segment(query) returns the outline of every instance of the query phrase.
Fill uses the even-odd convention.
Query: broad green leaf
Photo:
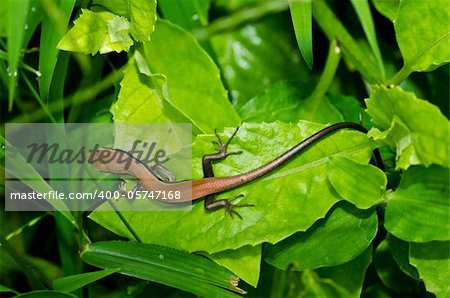
[[[449,45],[450,39],[450,28],[449,24],[450,14],[450,1],[446,0],[423,1],[409,0],[401,0],[399,6],[396,20],[395,21],[395,29],[397,41],[404,60],[404,64],[403,68],[409,71],[430,71],[443,64],[450,61],[450,49]]]
[[[385,238],[378,246],[375,251],[374,256],[374,265],[378,276],[384,284],[395,292],[400,293],[417,294],[419,291],[419,281],[413,279],[407,275],[399,268],[392,255],[390,251],[388,242]]]
[[[150,41],[152,33],[155,29],[156,15],[156,0],[127,0],[128,7],[128,11],[130,22],[130,30],[131,34],[136,41],[140,41],[145,42]]]
[[[8,66],[7,70],[9,79],[8,84],[8,88],[9,92],[8,97],[9,101],[8,106],[8,110],[11,111],[13,105],[18,77],[19,65],[21,58],[25,31],[26,21],[28,12],[28,8],[30,0],[17,1],[9,0],[3,3],[4,6],[8,6],[9,13],[7,14],[8,20],[7,32],[8,38],[7,40]]]
[[[446,241],[450,239],[450,212],[449,169],[437,166],[432,166],[428,168],[421,166],[411,168],[404,172],[399,187],[394,191],[386,195],[387,204],[385,218],[385,226],[388,231],[397,237],[403,240],[415,242],[426,242],[436,240]]]
[[[126,18],[105,11],[101,12],[93,12],[86,9],[82,9],[82,14],[78,19],[74,21],[74,27],[65,34],[58,45],[58,49],[69,51],[80,52],[85,54],[106,53],[114,51],[119,52],[124,51],[128,51],[133,42],[130,35],[130,24]]]
[[[374,139],[386,142],[397,154],[397,169],[406,169],[412,165],[422,164],[426,166],[433,164],[437,164],[447,167],[450,165],[450,124],[448,120],[440,111],[437,107],[424,100],[418,98],[412,93],[404,91],[397,87],[391,89],[384,87],[376,87],[368,100],[366,98],[367,112],[373,119],[374,123],[385,131],[381,132],[377,129],[372,129],[369,133]]]
[[[41,75],[39,78],[39,89],[42,100],[46,103],[57,99],[50,98],[50,86],[52,82],[55,69],[57,64],[59,53],[57,46],[67,28],[73,8],[75,4],[75,0],[60,0],[52,2],[52,1],[42,3],[45,12],[42,21],[40,45],[46,45],[40,47],[39,56],[39,71]],[[49,5],[51,3],[54,5]]]
[[[58,291],[42,290],[38,290],[40,291],[35,291],[22,294],[16,296],[14,297],[27,298],[74,298],[78,297],[74,295],[69,293]]]
[[[301,109],[303,103],[302,99],[306,98],[313,91],[313,87],[311,85],[297,81],[280,81],[265,89],[264,92],[250,99],[244,104],[237,107],[238,112],[243,120],[247,122],[270,122],[278,120],[288,123],[296,121],[299,119],[298,110]]]
[[[213,253],[229,249],[236,249],[246,245],[254,246],[263,242],[275,243],[299,231],[305,231],[317,220],[324,217],[332,206],[341,199],[327,182],[326,164],[330,156],[343,155],[362,163],[367,162],[370,158],[374,144],[363,134],[354,131],[342,130],[322,140],[278,169],[254,182],[223,194],[221,198],[228,198],[241,193],[246,196],[239,202],[256,204],[251,208],[239,208],[238,212],[244,219],[232,218],[221,210],[209,212],[204,209],[202,201],[195,203],[191,211],[141,212],[123,212],[124,216],[142,240],[147,243],[156,243],[189,251],[203,251]],[[232,175],[252,170],[270,161],[325,126],[308,122],[301,122],[294,124],[284,124],[279,121],[269,124],[243,124],[229,148],[230,152],[243,149],[243,154],[230,156],[225,161],[215,164],[215,173],[217,177]],[[203,155],[216,151],[212,143],[216,138],[212,135],[198,136],[193,147],[193,170],[196,178],[202,177],[201,159]],[[90,218],[114,232],[130,238],[128,231],[117,219],[115,213],[98,211],[91,213]],[[230,136],[235,128],[230,128],[221,136],[225,139]]]
[[[330,279],[347,290],[351,297],[360,297],[365,277],[366,271],[372,260],[372,245],[370,245],[364,252],[352,260],[346,263],[339,265],[331,267],[324,267],[316,269],[315,271],[319,276],[321,278]]]
[[[294,27],[296,37],[299,48],[305,61],[310,69],[312,69],[313,63],[312,38],[312,17],[311,0],[289,0],[289,4],[291,16]]]
[[[68,276],[60,278],[54,280],[54,290],[62,291],[67,292],[72,292],[98,280],[108,276],[114,273],[119,271],[121,269],[106,269],[108,270],[97,271]]]
[[[424,281],[426,289],[434,294],[438,297],[448,297],[450,294],[450,282],[449,284],[450,276],[450,242],[443,242],[433,241],[435,242],[421,243],[410,243],[410,261],[418,270],[420,278]]]
[[[221,129],[227,125],[237,125],[240,121],[238,114],[228,100],[225,90],[220,79],[220,73],[213,61],[190,34],[178,27],[166,21],[159,20],[156,25],[156,29],[152,36],[152,41],[144,44],[145,59],[152,74],[163,74],[167,79],[168,97],[171,105],[180,111],[197,127],[204,132],[211,132],[215,129]],[[151,113],[147,110],[140,110],[139,113]]]
[[[378,44],[376,36],[375,28],[368,0],[351,0],[352,5],[357,13],[358,17],[370,46],[371,49],[377,61],[378,66],[383,79],[384,80],[385,73],[384,68],[383,61],[380,50]]]
[[[372,2],[374,6],[377,10],[379,12],[387,18],[393,23],[396,18],[398,9],[400,1],[401,0],[372,0]]]
[[[85,247],[81,254],[81,258],[87,263],[102,268],[120,268],[118,272],[122,274],[132,276],[138,278],[157,282],[181,289],[202,296],[237,297],[233,293],[224,289],[228,289],[237,292],[244,293],[237,286],[239,279],[226,269],[205,258],[174,249],[161,246],[131,242],[112,241],[89,244]]]
[[[130,59],[127,64],[124,70],[124,75],[120,85],[121,86],[117,101],[112,105],[110,110],[113,116],[114,123],[162,123],[167,121],[158,102],[154,93],[154,90],[140,80],[140,75],[136,65],[134,59]]]
[[[345,122],[346,121],[358,123],[360,122],[362,116],[362,123],[364,127],[368,128],[373,126],[370,120],[361,103],[356,98],[352,96],[348,96],[340,94],[328,94],[327,96],[330,102],[341,114]]]
[[[340,204],[323,220],[319,221],[313,226],[305,232],[300,232],[280,242],[273,246],[266,247],[264,254],[265,260],[272,265],[280,269],[285,269],[289,266],[293,265],[295,270],[304,270],[313,269],[326,266],[333,266],[345,263],[353,259],[364,251],[370,244],[376,234],[378,221],[374,210],[362,211],[349,204]],[[345,237],[342,236],[345,230]]]
[[[324,123],[334,123],[343,121],[342,115],[339,112],[329,101],[325,95],[321,100],[319,105],[314,113],[310,110],[310,102],[307,98],[311,94],[312,90],[311,85],[303,83],[299,81],[282,81],[269,87],[261,94],[249,100],[243,105],[238,107],[238,111],[241,117],[247,122],[269,122],[278,120],[289,123],[298,121],[300,119],[306,119],[312,121]]]
[[[305,64],[301,62],[300,54],[289,33],[291,24],[286,24],[284,16],[271,16],[257,22],[246,25],[236,30],[215,35],[211,39],[212,46],[217,56],[218,62],[222,71],[223,77],[233,102],[238,108],[276,82],[283,80],[298,79],[309,83],[309,71]]]
[[[238,276],[243,280],[254,287],[256,287],[258,283],[260,272],[261,260],[261,256],[262,248],[260,244],[256,246],[244,246],[236,250],[228,250],[220,252],[207,256],[220,265],[228,269],[234,273]]]
[[[367,209],[382,202],[382,195],[386,189],[387,179],[383,171],[373,165],[359,164],[348,158],[338,156],[330,158],[327,169],[328,171],[328,178],[334,188],[341,197],[353,204],[358,208],[363,209]],[[359,181],[359,177],[364,177],[364,184]]]
[[[409,243],[397,238],[390,234],[389,233],[387,239],[390,251],[395,261],[402,271],[414,279],[418,279],[419,277],[418,273],[416,268],[410,264],[409,255],[409,247],[410,247]]]
[[[205,26],[208,22],[208,18],[209,0],[197,0],[183,1],[163,0],[159,0],[158,5],[161,11],[164,18],[172,22],[185,29],[189,30],[198,27]]]

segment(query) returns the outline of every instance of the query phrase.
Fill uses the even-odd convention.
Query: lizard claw
[[[226,201],[229,203],[224,207],[225,213],[228,213],[232,219],[234,214],[235,215],[241,219],[243,219],[241,215],[236,211],[235,212],[234,208],[247,207],[253,207],[256,205],[252,204],[233,204],[230,202],[236,199],[245,196],[242,194],[240,194]]]

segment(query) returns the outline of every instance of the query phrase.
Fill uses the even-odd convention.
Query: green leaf
[[[10,5],[6,4],[7,5],[3,5],[2,9],[0,11],[0,37],[4,37],[6,38],[8,34],[9,20],[9,16],[10,12],[12,9]]]
[[[450,48],[448,45],[450,41],[450,25],[449,27],[450,12],[449,8],[450,4],[449,0],[429,1],[402,0],[398,9],[397,17],[395,21],[395,29],[397,41],[404,60],[404,68],[413,71],[430,71],[445,63],[450,61]]]
[[[385,226],[388,231],[397,237],[403,240],[417,242],[426,242],[436,240],[450,240],[450,224],[449,220],[450,216],[450,212],[449,169],[436,166],[432,166],[428,168],[418,166],[411,168],[404,172],[399,187],[393,192],[386,196],[387,204],[385,218]]]
[[[68,276],[60,278],[54,280],[54,289],[59,291],[70,292],[74,291],[96,281],[112,274],[119,271],[121,269],[109,269],[105,270],[85,273]]]
[[[424,281],[426,289],[434,294],[438,297],[448,297],[450,293],[450,282],[449,284],[450,276],[450,242],[441,242],[433,241],[435,242],[423,243],[410,243],[410,261],[417,269],[422,280]]]
[[[370,244],[376,234],[378,221],[374,210],[364,211],[358,209],[348,204],[340,204],[338,207],[334,208],[325,220],[318,222],[305,232],[300,232],[280,242],[273,246],[269,246],[265,249],[264,256],[266,261],[272,265],[280,269],[284,269],[293,264],[295,270],[304,270],[313,269],[326,266],[333,266],[345,263],[353,259],[364,251]],[[342,231],[345,231],[346,236],[342,237]]]
[[[236,250],[228,250],[216,253],[208,256],[211,259],[220,265],[228,269],[234,273],[247,283],[256,288],[258,283],[260,273],[261,259],[262,249],[260,244],[256,246],[244,246]]]
[[[326,123],[334,123],[343,121],[342,116],[336,108],[329,102],[328,98],[324,96],[320,101],[320,103],[314,113],[309,109],[310,105],[307,99],[313,90],[310,84],[302,83],[298,81],[282,81],[269,87],[261,94],[249,100],[243,105],[238,107],[238,111],[241,117],[247,122],[270,122],[278,120],[289,123],[307,118],[311,121]]]
[[[128,13],[128,1],[120,0],[94,0],[93,2],[93,6],[98,5],[102,6],[110,11],[115,14],[122,16],[127,17]]]
[[[363,209],[367,209],[381,202],[382,202],[382,195],[386,189],[387,179],[383,171],[376,167],[371,165],[364,165],[357,163],[350,159],[338,156],[330,158],[327,169],[328,171],[328,178],[334,188],[341,197],[353,204],[358,208]],[[364,184],[357,178],[364,177]]]
[[[69,293],[57,291],[43,290],[38,290],[40,291],[35,291],[22,294],[16,296],[14,297],[25,298],[74,298],[78,297],[74,295]]]
[[[105,11],[101,12],[93,12],[86,9],[82,9],[82,15],[74,22],[75,26],[65,34],[58,45],[58,49],[62,50],[78,52],[86,54],[94,54],[98,52],[102,54],[114,51],[119,52],[124,51],[128,51],[133,42],[130,35],[130,24],[126,18]]]
[[[385,238],[378,246],[375,251],[374,258],[374,263],[377,274],[383,283],[385,285],[397,293],[407,293],[410,295],[415,293],[416,295],[419,291],[419,281],[413,279],[407,275],[399,268],[392,255],[389,248],[389,243]]]
[[[294,27],[295,32],[298,45],[304,59],[310,69],[312,69],[313,63],[312,38],[312,17],[311,0],[289,0],[289,4],[291,15],[292,20]]]
[[[342,130],[324,139],[280,168],[256,181],[220,195],[221,199],[242,193],[246,196],[240,202],[256,204],[251,208],[239,208],[243,220],[231,218],[221,210],[214,212],[205,211],[202,201],[195,203],[191,211],[143,212],[123,212],[124,216],[142,240],[148,243],[156,243],[190,251],[203,251],[213,253],[229,249],[236,249],[246,245],[254,246],[263,242],[275,243],[298,231],[304,231],[320,218],[324,217],[332,206],[341,199],[327,182],[326,164],[330,156],[339,155],[346,156],[362,163],[367,162],[370,158],[374,144],[363,134],[354,131]],[[256,168],[270,161],[324,126],[308,122],[300,122],[296,124],[285,124],[277,122],[269,124],[243,124],[229,148],[230,152],[243,149],[243,154],[230,156],[224,161],[215,165],[215,173],[218,177],[242,173]],[[216,137],[212,135],[198,136],[193,146],[193,170],[196,178],[203,177],[201,163],[202,156],[215,150],[212,142]],[[92,213],[89,217],[113,232],[129,237],[128,231],[118,220],[114,213],[98,211]],[[225,139],[230,136],[235,128],[230,128],[221,136]]]
[[[409,243],[397,238],[390,234],[389,233],[387,239],[389,246],[390,251],[392,256],[402,271],[414,279],[418,279],[419,277],[418,273],[416,268],[410,264],[409,257]]]
[[[17,295],[20,293],[6,286],[0,284],[0,292],[4,293],[5,292],[11,292],[16,294]]]
[[[25,31],[21,29],[25,28],[28,11],[28,8],[30,0],[17,1],[9,0],[4,5],[8,6],[9,13],[7,14],[8,18],[8,32],[7,30],[8,37],[7,41],[8,63],[8,68],[7,70],[9,79],[8,84],[8,88],[9,92],[8,97],[9,101],[8,106],[8,110],[11,111],[15,94],[18,76],[19,65],[22,55],[21,51],[24,46],[23,44]]]
[[[301,58],[297,48],[292,44],[293,40],[289,32],[291,25],[286,23],[283,15],[265,17],[262,21],[243,26],[233,31],[214,35],[210,40],[217,57],[218,63],[222,71],[223,77],[233,102],[238,108],[244,104],[251,98],[262,92],[268,87],[279,81],[284,80],[300,79],[304,82],[309,82],[309,71],[305,64],[301,62]]]
[[[376,87],[368,100],[366,98],[367,112],[373,119],[374,123],[386,131],[381,132],[377,129],[372,129],[369,133],[374,139],[386,142],[391,148],[397,152],[397,169],[406,169],[412,165],[422,164],[427,166],[433,164],[437,164],[447,167],[450,165],[450,124],[448,120],[440,111],[437,107],[424,100],[418,98],[412,93],[404,91],[397,87],[391,89],[384,87]]]
[[[124,70],[124,75],[120,85],[121,86],[117,101],[112,105],[110,110],[113,116],[114,123],[160,123],[167,122],[162,112],[162,109],[158,103],[154,93],[154,90],[147,85],[141,82],[139,73],[135,64],[134,60],[130,59],[127,64]],[[145,113],[142,111],[151,111],[151,113]]]
[[[375,28],[368,0],[351,0],[352,5],[357,13],[358,17],[370,46],[371,49],[376,59],[381,75],[384,81],[385,73],[382,56],[379,48],[376,36]]]
[[[75,0],[60,0],[54,2],[44,2],[44,9],[47,13],[43,15],[40,44],[45,46],[40,46],[39,57],[39,71],[41,75],[39,78],[39,88],[41,97],[44,102],[55,100],[50,98],[50,89],[56,65],[57,65],[59,51],[57,47],[58,43],[63,36],[67,28],[72,11],[75,4]]]
[[[387,18],[393,23],[396,18],[398,9],[400,1],[401,0],[372,0],[373,5],[374,5],[378,12],[379,12]]]
[[[146,280],[157,282],[181,289],[201,296],[208,297],[218,296],[225,297],[235,297],[237,296],[225,289],[243,293],[242,289],[237,288],[237,283],[239,279],[230,272],[205,258],[162,246],[131,242],[113,241],[100,242],[87,245],[81,254],[81,258],[87,263],[102,268],[120,268],[118,272],[127,275]]]
[[[167,87],[171,105],[180,111],[197,127],[204,132],[211,132],[215,129],[221,129],[227,125],[237,125],[240,121],[239,117],[229,101],[221,81],[219,71],[213,61],[190,34],[178,27],[166,21],[159,20],[156,25],[156,29],[152,36],[152,41],[144,44],[145,59],[152,74],[163,74],[167,79]],[[216,115],[221,117],[210,117]],[[207,112],[203,109],[207,108]]]
[[[321,278],[334,280],[333,281],[337,284],[346,289],[349,293],[351,297],[360,297],[365,277],[366,271],[372,260],[372,244],[366,250],[357,257],[350,261],[346,263],[339,265],[331,267],[324,267],[316,269],[315,271],[319,276]]]
[[[135,40],[145,42],[150,41],[151,36],[155,28],[156,16],[156,0],[128,0],[128,11],[130,22],[130,31],[132,35]]]
[[[39,193],[49,193],[50,191],[54,191],[52,188],[29,163],[27,163],[24,157],[19,154],[14,154],[13,149],[9,149],[8,153],[9,153],[8,159],[5,167],[5,171],[12,177],[26,177],[33,178],[21,182],[29,187]],[[60,200],[48,200],[49,205],[50,204],[66,218],[72,225],[77,226],[77,222],[65,204]]]
[[[360,115],[362,118],[362,123],[364,127],[371,127],[374,125],[370,122],[369,118],[362,105],[358,100],[358,99],[352,96],[348,96],[340,94],[328,94],[328,99],[331,104],[339,111],[342,116],[344,121],[354,122],[356,123],[360,122]]]
[[[184,1],[162,0],[158,0],[158,6],[160,9],[164,18],[178,25],[183,28],[188,30],[199,27],[204,26],[208,23],[208,18],[209,0],[196,0]]]

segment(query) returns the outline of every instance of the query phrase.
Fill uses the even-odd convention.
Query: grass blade
[[[296,37],[299,48],[302,55],[309,68],[312,69],[313,63],[312,40],[312,15],[311,0],[289,0],[289,4],[290,10],[295,32]]]
[[[350,0],[355,10],[360,21],[368,41],[371,48],[373,52],[380,70],[383,79],[383,81],[385,77],[385,73],[384,66],[381,54],[377,40],[376,35],[374,24],[368,1],[366,0]]]
[[[15,94],[18,75],[18,68],[21,57],[21,52],[23,44],[25,30],[21,30],[25,27],[29,4],[29,0],[15,1],[9,0],[6,4],[10,10],[8,24],[8,40],[7,44],[8,56],[8,68],[7,73],[9,78],[8,83],[9,88],[8,101],[8,110],[11,111]]]
[[[81,258],[89,264],[102,268],[122,268],[118,271],[123,274],[132,276],[146,280],[154,281],[174,287],[205,297],[236,297],[236,295],[224,288],[241,293],[245,293],[237,287],[238,278],[224,268],[202,257],[194,255],[181,251],[162,246],[132,242],[112,241],[100,242],[87,245],[81,254]]]
[[[51,0],[53,1],[44,1],[42,2],[45,13],[42,22],[41,39],[40,44],[46,46],[40,48],[39,63],[39,69],[41,76],[39,79],[39,85],[41,97],[44,102],[48,102],[49,98],[50,86],[58,59],[59,50],[57,49],[57,45],[66,31],[70,16],[74,6],[75,2],[74,0],[60,1]]]
[[[100,279],[108,276],[120,270],[118,269],[109,269],[100,271],[85,273],[74,275],[64,277],[60,278],[54,280],[54,289],[59,291],[70,292],[74,291],[83,287]]]

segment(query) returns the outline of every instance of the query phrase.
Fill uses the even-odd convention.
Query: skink
[[[327,127],[315,133],[270,162],[258,168],[242,174],[226,177],[214,177],[212,166],[213,161],[221,160],[230,155],[239,152],[227,152],[228,145],[237,132],[237,129],[225,144],[222,142],[216,133],[218,140],[218,148],[219,152],[215,154],[205,155],[202,160],[204,178],[191,180],[177,181],[164,181],[160,179],[152,169],[145,164],[137,160],[127,152],[118,149],[106,148],[100,148],[95,151],[93,155],[89,158],[89,162],[93,164],[97,170],[120,175],[126,175],[135,177],[141,187],[148,191],[156,190],[161,191],[181,191],[181,197],[176,200],[164,200],[165,203],[179,203],[192,201],[205,198],[204,204],[204,208],[211,211],[224,208],[231,215],[235,214],[240,216],[232,209],[236,207],[253,206],[250,204],[232,204],[231,201],[235,198],[215,200],[215,196],[219,193],[232,189],[256,179],[276,169],[281,165],[287,162],[313,144],[340,129],[353,129],[364,133],[368,132],[364,127],[356,123],[350,122],[342,122]],[[119,152],[123,154],[127,154],[133,161],[129,167],[126,167],[124,162],[119,162]],[[374,149],[374,155],[377,165],[381,168],[383,168],[381,157],[378,150]],[[103,163],[99,161],[99,155],[106,156],[111,156],[107,163]]]

